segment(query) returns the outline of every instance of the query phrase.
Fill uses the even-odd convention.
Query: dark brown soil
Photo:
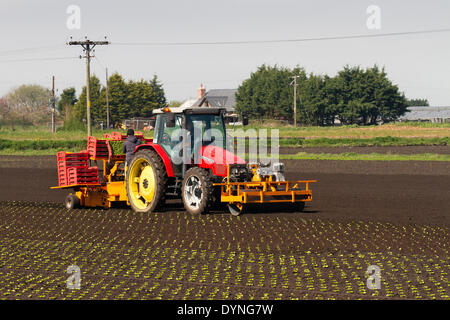
[[[83,209],[68,211],[61,204],[66,191],[48,189],[57,183],[53,157],[39,158],[39,169],[33,166],[32,158],[0,157],[1,190],[0,200],[0,297],[8,299],[22,298],[33,299],[65,298],[72,299],[106,298],[113,299],[159,298],[168,299],[258,299],[323,298],[354,299],[385,298],[450,299],[450,253],[450,213],[448,206],[450,183],[448,166],[426,162],[398,162],[346,161],[291,161],[287,163],[287,178],[292,179],[317,179],[319,183],[312,185],[313,200],[303,213],[286,212],[277,207],[265,206],[264,211],[254,210],[236,219],[223,210],[204,216],[191,215],[184,211],[179,200],[168,203],[163,213],[139,214],[127,209]],[[79,291],[66,289],[67,267],[73,264],[81,267],[82,287]],[[369,265],[379,265],[382,275],[381,290],[369,290],[366,286],[366,270]]]
[[[280,147],[280,154],[295,154],[300,152],[315,153],[330,153],[334,154],[343,153],[349,153],[351,152],[365,154],[375,153],[386,154],[421,154],[425,153],[444,154],[450,154],[450,146],[404,146],[368,147],[354,147],[351,146],[347,147]]]

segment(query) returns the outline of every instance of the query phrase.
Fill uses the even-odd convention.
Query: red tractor
[[[75,154],[65,153],[58,155],[58,172],[60,179],[60,186],[54,188],[72,188],[76,193],[69,194],[65,202],[68,208],[79,206],[99,206],[108,208],[117,202],[125,202],[138,212],[150,212],[163,207],[167,198],[181,198],[187,211],[194,213],[206,213],[217,203],[226,203],[231,214],[239,216],[249,204],[280,203],[288,203],[299,211],[303,210],[305,203],[312,200],[312,193],[308,184],[317,181],[284,181],[284,165],[277,162],[269,166],[261,166],[255,163],[247,164],[244,160],[227,150],[226,129],[223,118],[225,110],[220,108],[193,107],[155,110],[156,120],[153,139],[146,139],[142,136],[136,135],[143,143],[136,147],[134,156],[125,169],[123,154],[113,150],[114,143],[121,143],[126,137],[118,133],[105,136],[105,140],[89,137],[87,151]],[[96,167],[89,167],[86,158],[91,163],[103,160],[102,174],[96,173]]]

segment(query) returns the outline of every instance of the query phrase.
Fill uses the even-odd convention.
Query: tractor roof
[[[164,111],[165,108],[157,109],[153,110],[153,114],[160,114],[168,112],[177,113],[183,113],[202,114],[218,114],[222,112],[225,112],[227,110],[224,108],[204,107],[176,107],[170,108],[169,106],[169,111]]]

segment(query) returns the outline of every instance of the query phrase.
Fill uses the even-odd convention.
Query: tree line
[[[410,103],[396,85],[389,80],[384,69],[376,66],[364,69],[359,67],[346,66],[333,77],[327,75],[307,74],[303,68],[297,67],[291,69],[282,67],[262,65],[246,80],[240,85],[236,94],[236,111],[241,114],[246,111],[250,118],[263,119],[277,119],[293,121],[293,88],[292,83],[293,77],[297,75],[297,122],[307,125],[316,125],[321,126],[332,125],[338,121],[343,124],[358,124],[362,125],[393,121],[405,113]],[[421,103],[429,103],[425,100],[416,100]]]
[[[167,103],[166,100],[164,90],[156,75],[149,81],[144,80],[136,81],[131,80],[127,81],[118,73],[113,73],[108,80],[108,94],[110,114],[110,122],[118,124],[125,119],[136,117],[150,117],[153,109],[164,107]],[[80,96],[76,98],[75,88],[67,88],[62,93],[58,105],[58,110],[63,114],[70,112],[70,116],[65,118],[80,119],[86,119],[86,87],[83,87]],[[102,85],[99,79],[94,75],[90,80],[91,119],[94,123],[98,123],[102,122],[106,125],[106,86]]]
[[[344,124],[370,124],[393,121],[406,112],[407,106],[421,105],[426,106],[430,105],[426,99],[406,99],[404,95],[388,77],[384,69],[374,66],[366,69],[346,66],[333,77],[311,73],[307,74],[303,68],[297,67],[291,69],[283,67],[262,65],[239,86],[236,96],[236,111],[241,114],[246,111],[251,119],[276,119],[293,121],[293,94],[292,77],[297,75],[297,122],[306,125],[332,125],[338,121]],[[118,73],[113,73],[108,80],[108,92],[110,111],[110,124],[121,124],[124,119],[136,117],[149,117],[153,109],[164,107],[167,103],[163,87],[155,74],[151,80],[127,81]],[[50,89],[37,85],[23,85],[16,88],[0,99],[0,125],[9,124],[36,125],[50,122],[51,117],[52,94]],[[64,119],[65,127],[76,129],[83,127],[86,117],[86,86],[78,97],[74,86],[63,90],[57,99],[58,119]],[[101,121],[106,126],[106,86],[102,84],[97,76],[93,75],[90,79],[91,119],[97,126]],[[172,103],[179,105],[181,101]]]
[[[153,109],[163,107],[167,104],[164,90],[156,75],[151,80],[127,81],[118,73],[113,73],[108,80],[108,84],[110,115],[111,124],[120,124],[124,119],[136,117],[149,117]],[[0,125],[7,125],[13,128],[17,125],[41,125],[51,122],[52,93],[49,89],[39,85],[21,85],[0,99]],[[63,119],[66,127],[75,129],[82,128],[86,120],[86,87],[84,86],[78,97],[74,87],[64,89],[55,102],[57,109],[57,119]],[[102,122],[106,126],[106,86],[102,84],[97,76],[93,75],[90,79],[91,118],[94,124]]]

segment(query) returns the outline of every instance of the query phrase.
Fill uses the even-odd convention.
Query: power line
[[[234,45],[257,44],[284,43],[307,42],[317,41],[338,40],[352,39],[373,38],[387,37],[407,35],[412,35],[436,33],[450,32],[450,28],[445,29],[437,29],[414,31],[372,34],[349,35],[308,38],[287,39],[265,40],[256,40],[234,41],[197,42],[115,42],[114,45],[129,46],[185,46],[208,45]]]
[[[104,70],[105,68],[106,86],[106,116],[107,114],[106,120],[107,128],[110,128],[110,117],[109,100],[109,96],[108,77],[108,69],[100,60],[97,56],[94,56],[94,57],[101,66]]]
[[[94,57],[103,69],[107,68],[105,66],[100,60],[97,56],[94,56]]]
[[[21,54],[35,53],[37,51],[50,51],[55,49],[59,49],[63,47],[62,45],[57,45],[53,46],[46,46],[40,47],[26,48],[10,50],[0,51],[0,56],[14,55]]]
[[[77,59],[80,57],[54,57],[52,58],[37,58],[21,59],[3,60],[2,62],[0,59],[0,63],[7,63],[18,62],[37,61],[49,61],[64,60],[68,60]]]

